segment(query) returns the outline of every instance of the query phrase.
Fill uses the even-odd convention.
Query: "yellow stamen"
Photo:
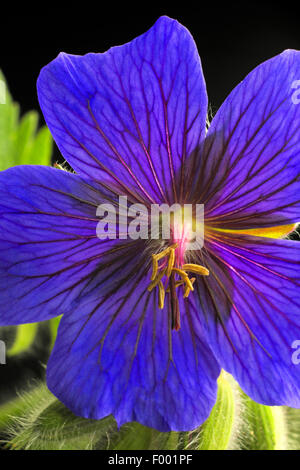
[[[198,265],[194,264],[185,264],[182,266],[182,270],[191,272],[202,275],[207,276],[209,275],[209,273],[208,269],[203,266]]]
[[[149,284],[148,288],[147,288],[150,293],[159,283],[165,274],[167,269],[168,268],[165,268],[157,274],[156,278]]]
[[[176,288],[185,284],[185,282],[181,280],[180,281],[176,281],[175,284],[175,288]],[[169,286],[166,290],[166,292],[170,292],[170,288]]]
[[[170,250],[177,248],[178,244],[176,243],[172,245],[171,245],[161,252],[155,255],[151,255],[155,257],[157,261],[163,258],[169,254],[170,252]]]
[[[180,329],[180,316],[178,299],[176,289],[180,286],[184,286],[183,298],[188,298],[191,291],[195,291],[193,285],[196,279],[195,277],[190,279],[187,270],[202,275],[208,275],[209,271],[205,267],[194,264],[185,264],[179,268],[180,267],[175,267],[176,259],[175,251],[178,245],[179,244],[175,243],[162,251],[162,252],[152,255],[152,270],[151,281],[147,288],[150,293],[155,287],[158,287],[158,305],[159,309],[164,309],[165,295],[167,291],[170,296],[170,300],[172,320],[172,326],[176,331]],[[168,257],[167,263],[163,262],[160,267],[158,263],[163,257]],[[180,280],[175,280],[175,275],[181,276]],[[163,284],[162,280],[165,275],[167,281]]]
[[[158,285],[159,291],[159,300],[158,298],[159,309],[163,309],[164,307],[165,292],[164,287],[162,281],[159,281]]]
[[[158,255],[152,255],[152,270],[151,281],[153,281],[156,277],[158,270],[158,262],[156,256]]]
[[[171,275],[175,260],[175,250],[174,248],[170,248],[168,263],[166,275],[168,276],[166,277],[170,277],[170,275]]]
[[[173,272],[174,272],[179,275],[180,275],[182,279],[189,288],[193,291],[193,286],[186,272],[181,269],[175,268],[173,268]]]
[[[189,287],[187,285],[184,290],[184,294],[183,296],[184,298],[188,298],[189,295],[191,291]],[[197,278],[191,278],[190,280],[193,285],[194,283],[196,279]]]

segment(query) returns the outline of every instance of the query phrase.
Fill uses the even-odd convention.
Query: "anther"
[[[182,270],[184,271],[193,272],[193,273],[202,275],[207,276],[209,275],[209,273],[208,269],[203,266],[198,265],[194,264],[185,264],[182,266]]]
[[[180,317],[178,295],[177,297],[176,289],[181,286],[184,286],[183,298],[188,298],[191,291],[195,291],[193,285],[196,279],[195,277],[189,278],[188,271],[200,275],[208,276],[209,272],[207,268],[192,263],[184,264],[177,268],[175,251],[179,244],[175,243],[159,253],[152,255],[152,270],[151,281],[147,288],[150,293],[155,287],[158,287],[158,303],[159,309],[164,309],[165,296],[166,292],[169,293],[171,302],[172,328],[178,331],[180,328]],[[159,260],[168,257],[161,265],[158,264]],[[165,275],[166,279],[165,286],[162,281],[162,280]],[[175,279],[175,275],[179,276],[181,279]]]
[[[175,268],[173,268],[173,272],[174,272],[179,275],[188,287],[193,291],[194,289],[192,284],[186,272],[181,269]]]
[[[159,281],[158,285],[159,291],[159,296],[158,303],[159,309],[163,309],[164,308],[165,292],[164,287],[162,281]]]
[[[170,277],[172,270],[174,266],[175,258],[175,248],[170,247],[170,249],[168,261],[167,271],[166,273],[167,277]]]
[[[156,256],[158,255],[152,255],[152,270],[151,281],[153,281],[156,277],[158,269],[158,262]]]
[[[171,245],[161,252],[157,254],[153,254],[152,257],[152,269],[151,282],[152,280],[153,282],[156,277],[158,270],[158,261],[164,257],[169,255],[168,266],[168,278],[170,275],[174,264],[175,258],[175,251],[173,251],[177,248],[178,244],[179,243],[174,243],[176,244]]]
[[[178,245],[176,242],[175,244],[171,245],[164,250],[157,254],[151,256],[155,256],[155,257],[157,261],[163,258],[169,254],[170,252],[170,250],[176,249]]]
[[[191,290],[189,287],[189,286],[186,285],[184,290],[184,294],[183,296],[184,298],[188,298],[189,294],[190,294]],[[194,283],[196,279],[197,278],[191,278],[190,280],[193,285]]]
[[[165,269],[161,270],[157,275],[155,279],[149,284],[148,288],[147,288],[150,293],[159,283],[165,274],[167,269],[166,267]]]

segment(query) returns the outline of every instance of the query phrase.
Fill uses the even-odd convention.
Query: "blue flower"
[[[91,53],[81,57],[62,53],[41,71],[38,81],[38,97],[47,124],[61,152],[77,174],[40,166],[19,166],[0,173],[0,325],[42,321],[64,313],[47,370],[47,382],[51,391],[78,416],[100,419],[113,413],[119,425],[133,420],[162,431],[195,429],[207,418],[216,400],[217,378],[222,367],[231,373],[251,398],[263,404],[300,407],[300,366],[292,363],[293,341],[300,338],[299,243],[282,238],[292,230],[299,218],[300,107],[295,86],[300,78],[300,53],[288,50],[258,66],[233,91],[220,108],[206,133],[207,95],[200,61],[194,41],[187,30],[174,20],[162,16],[148,32],[122,47],[115,47],[102,54]],[[99,240],[96,233],[97,223],[96,209],[100,203],[116,204],[120,194],[132,203],[153,204],[205,204],[205,244],[188,259],[183,241],[115,239]]]

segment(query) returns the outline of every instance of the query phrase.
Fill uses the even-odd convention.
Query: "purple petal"
[[[89,292],[93,287],[93,283],[99,282],[103,276],[102,270],[108,262],[109,250],[116,244],[116,240],[101,241],[96,236],[96,226],[99,220],[96,216],[97,205],[105,200],[107,196],[100,187],[73,174],[51,168],[30,166],[19,166],[0,173],[0,324],[5,325],[41,321],[66,312],[69,308],[71,302],[84,292]]]
[[[291,223],[299,221],[300,199],[299,175],[300,161],[300,105],[297,97],[300,74],[300,52],[289,50],[265,62],[252,71],[232,92],[223,104],[212,121],[206,140],[206,147],[199,176],[200,189],[197,196],[206,207],[206,212],[211,224],[228,228],[245,228],[266,227]]]
[[[167,307],[158,311],[156,293],[147,291],[145,278],[132,264],[130,268],[135,270],[135,278],[121,285],[120,280],[95,296],[84,299],[75,306],[72,313],[64,316],[59,327],[57,340],[48,364],[47,375],[47,382],[50,389],[62,402],[76,414],[88,418],[100,419],[110,414],[114,415],[120,427],[125,422],[136,421],[162,431],[180,431],[193,429],[200,425],[208,416],[216,398],[216,381],[220,370],[210,350],[204,341],[197,317],[181,302],[182,324],[179,332],[172,331]],[[129,274],[123,272],[124,280]]]
[[[177,199],[184,190],[184,179],[179,170],[204,137],[207,106],[206,90],[200,61],[195,44],[189,32],[176,21],[162,16],[148,32],[124,46],[111,48],[108,52],[78,56],[62,53],[42,70],[38,80],[38,91],[39,101],[47,123],[63,155],[78,173],[116,184],[126,194],[133,190],[144,200],[155,202]]]
[[[300,339],[300,321],[299,242],[287,240],[272,240],[247,236],[238,238],[215,239],[207,246],[215,263],[223,267],[223,277],[215,270],[211,270],[210,279],[216,280],[224,294],[214,291],[214,296],[219,309],[215,309],[209,297],[207,289],[202,289],[200,295],[206,318],[204,326],[207,331],[210,345],[220,365],[235,377],[247,395],[256,401],[268,405],[285,405],[293,407],[300,407],[300,365],[293,363],[294,342]]]

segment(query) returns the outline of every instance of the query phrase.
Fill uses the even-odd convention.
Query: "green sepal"
[[[283,410],[285,418],[285,423],[287,430],[287,439],[288,443],[287,448],[289,450],[300,450],[300,409],[296,409],[285,407],[284,406]]]
[[[44,384],[31,391],[23,393],[20,397],[0,407],[0,430],[2,435],[5,436],[6,448],[13,450],[88,450],[98,448],[108,448],[109,436],[117,431],[117,426],[113,418],[109,417],[99,421],[77,417],[52,395]]]
[[[217,399],[209,417],[201,427],[198,433],[194,433],[194,438],[189,437],[190,444],[186,447],[195,448],[196,445],[199,450],[225,450],[229,448],[234,447],[233,442],[234,437],[236,434],[236,425],[238,421],[238,396],[235,392],[235,384],[228,375],[222,372],[218,380],[218,388]]]
[[[179,433],[173,432],[167,432],[163,433],[134,422],[122,426],[120,430],[113,435],[109,448],[111,450],[172,450],[177,448]]]
[[[244,394],[242,394],[245,408],[244,413],[244,418],[247,423],[247,427],[244,432],[243,448],[251,450],[286,450],[288,446],[287,435],[287,430],[284,407],[273,406],[273,407],[260,404],[255,402]]]
[[[11,450],[101,450],[141,450],[150,449],[155,450],[176,449],[179,433],[161,433],[155,430],[136,423],[130,423],[123,426],[119,431],[115,419],[110,416],[101,420],[86,419],[76,416],[51,394],[46,385],[42,384],[29,392],[25,392],[19,397],[0,407],[0,435],[7,448]]]
[[[146,427],[138,423],[131,423],[123,426],[122,427],[119,432],[114,435],[109,447],[110,450],[142,450],[149,449],[151,444],[152,438],[152,429]]]

